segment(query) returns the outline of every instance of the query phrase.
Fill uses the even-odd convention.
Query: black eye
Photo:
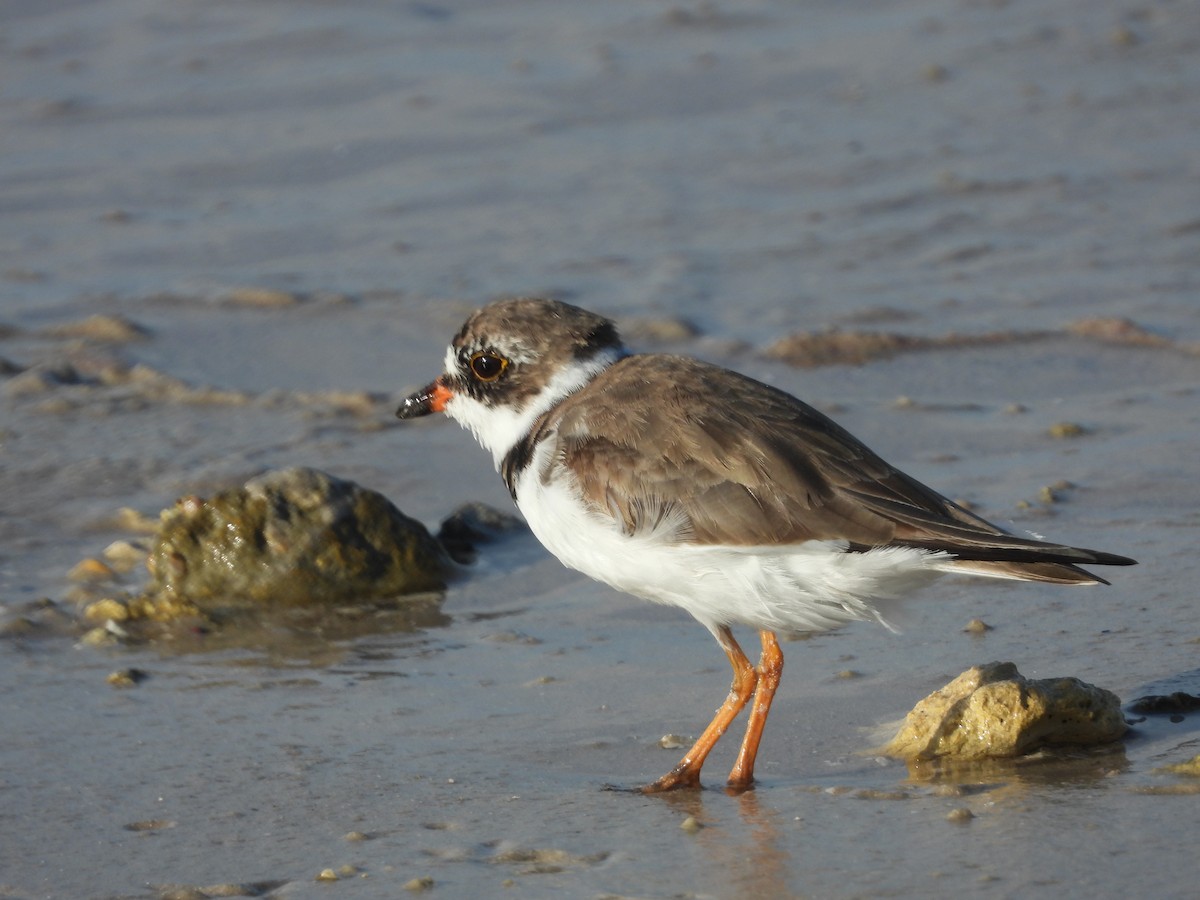
[[[508,360],[491,351],[483,351],[474,354],[470,357],[469,364],[471,371],[478,380],[485,382],[492,382],[499,378],[508,366]]]

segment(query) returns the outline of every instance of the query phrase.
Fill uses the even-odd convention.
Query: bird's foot
[[[725,791],[729,796],[738,796],[755,788],[755,783],[753,778],[742,780],[731,778],[726,782]]]
[[[686,770],[680,771],[674,770],[654,781],[635,790],[643,794],[655,794],[684,789],[697,789],[701,787],[699,770]]]

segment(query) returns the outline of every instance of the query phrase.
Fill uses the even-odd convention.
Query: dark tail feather
[[[959,554],[955,549],[946,547],[939,548],[955,554],[955,558],[947,562],[946,568],[960,573],[1019,580],[1063,584],[1110,584],[1107,580],[1075,564],[1082,561],[1091,565],[1111,565],[1124,566],[1137,564],[1135,560],[1123,556],[1085,549],[1045,545],[1043,549],[1030,549],[1022,553],[1010,547],[993,555],[980,548],[971,548],[970,552]]]

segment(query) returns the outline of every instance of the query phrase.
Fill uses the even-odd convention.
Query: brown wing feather
[[[797,398],[738,374],[683,357],[650,355],[625,358],[597,377],[583,399],[577,395],[562,402],[556,427],[557,453],[574,467],[585,499],[619,519],[631,534],[669,512],[683,511],[689,526],[686,539],[701,543],[751,546],[798,543],[809,540],[845,540],[854,549],[901,545],[948,551],[961,559],[994,562],[993,570],[1016,563],[1007,574],[1044,580],[1099,581],[1072,563],[1129,564],[1127,558],[1013,536],[957,505],[885,462],[840,426]],[[616,481],[606,477],[613,470],[622,474]]]

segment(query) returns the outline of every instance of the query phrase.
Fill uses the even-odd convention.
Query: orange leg
[[[699,786],[701,769],[707,756],[735,718],[754,695],[759,679],[758,671],[750,663],[727,626],[721,626],[716,637],[729,658],[734,674],[729,694],[709,725],[683,758],[670,772],[640,790],[644,793],[656,793],[675,789]],[[754,762],[751,754],[751,767]]]
[[[783,655],[775,634],[764,629],[760,634],[762,645],[762,653],[757,670],[758,680],[743,742],[727,783],[730,788],[743,791],[753,783],[753,771],[757,753],[773,698],[780,682],[783,666]]]

